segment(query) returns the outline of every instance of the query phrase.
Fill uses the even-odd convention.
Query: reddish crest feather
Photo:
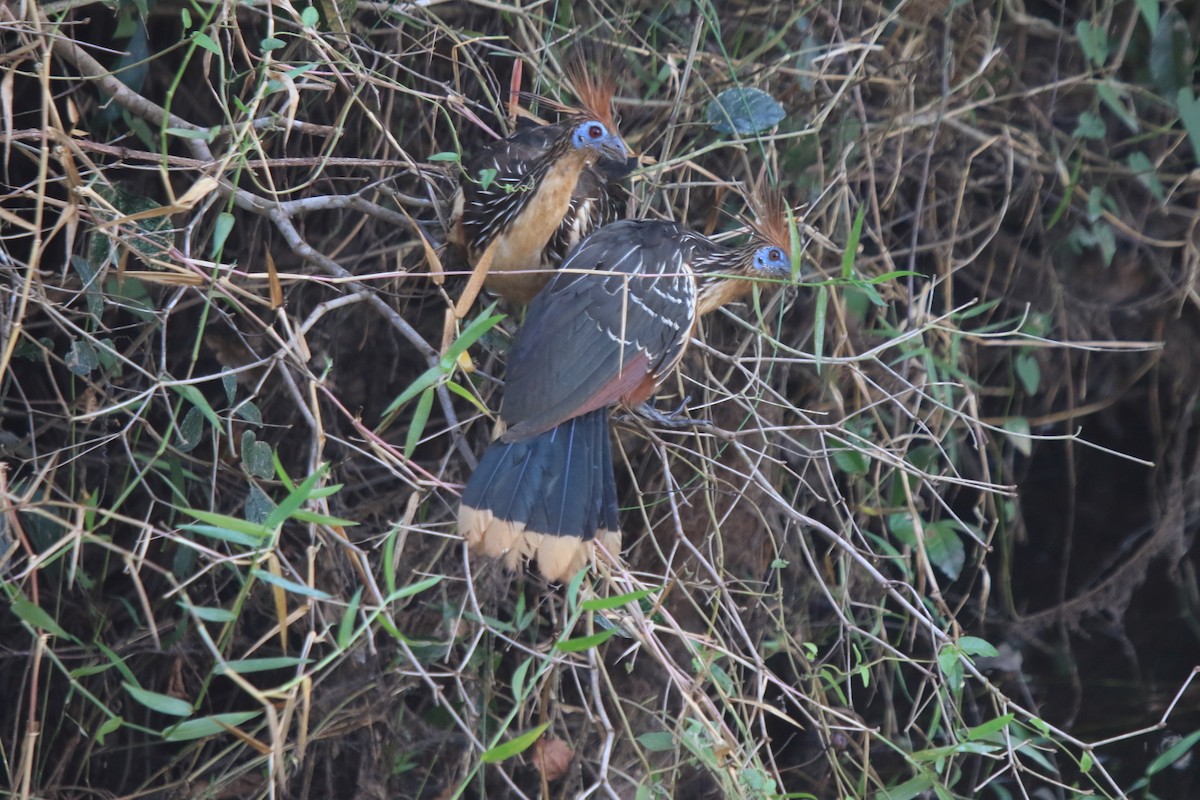
[[[618,131],[613,115],[612,102],[616,87],[611,53],[591,43],[584,42],[577,45],[566,61],[565,68],[566,80],[586,117],[598,120],[614,133]]]
[[[791,238],[788,220],[789,208],[781,193],[772,189],[757,191],[751,203],[757,219],[749,223],[756,236],[767,243],[781,248],[787,253],[791,254]]]

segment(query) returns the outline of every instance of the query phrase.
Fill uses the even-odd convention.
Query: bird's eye
[[[768,256],[769,260],[774,261],[781,261],[784,259],[784,255],[782,251],[778,248],[774,248],[769,251]]]
[[[598,124],[591,124],[587,130],[587,135],[594,140],[602,138],[605,133],[604,128]]]

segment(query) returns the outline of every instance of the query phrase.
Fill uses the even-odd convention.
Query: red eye
[[[784,257],[782,251],[778,249],[774,249],[770,251],[769,256],[770,260],[775,261],[782,261]]]
[[[587,133],[590,138],[594,140],[602,138],[604,135],[604,130],[600,125],[594,124],[587,128]]]

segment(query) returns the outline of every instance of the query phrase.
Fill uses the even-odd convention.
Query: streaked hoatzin
[[[568,68],[568,81],[583,109],[554,124],[518,128],[513,134],[484,146],[464,164],[465,177],[454,199],[448,242],[464,251],[468,264],[474,268],[490,244],[497,242],[485,286],[511,302],[527,305],[548,280],[569,250],[594,230],[617,219],[622,209],[619,183],[631,168],[628,149],[621,139],[611,109],[614,85],[611,75],[590,69],[580,56]]]
[[[503,434],[488,447],[464,491],[457,525],[471,548],[504,560],[510,568],[533,556],[546,579],[563,581],[588,563],[598,539],[612,555],[620,550],[617,498],[608,421],[609,407],[621,402],[634,406],[646,401],[682,356],[697,318],[749,290],[753,276],[786,277],[791,267],[789,230],[781,203],[771,202],[761,215],[750,244],[732,250],[671,222],[626,220],[607,225],[589,236],[568,257],[530,306],[509,357],[501,419],[507,426]]]

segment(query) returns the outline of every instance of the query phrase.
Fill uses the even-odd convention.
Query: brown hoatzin
[[[486,287],[512,302],[528,304],[571,248],[596,229],[619,218],[622,206],[619,183],[632,167],[628,149],[620,137],[611,109],[614,84],[609,74],[591,72],[580,57],[568,69],[568,79],[583,109],[554,124],[521,127],[509,136],[486,145],[464,164],[465,177],[454,199],[448,242],[463,251],[470,266],[474,268],[490,245],[495,244]]]
[[[781,205],[773,203],[761,214],[751,242],[741,248],[726,248],[673,222],[625,220],[601,228],[576,247],[530,306],[510,352],[501,417],[507,430],[488,447],[464,491],[457,525],[471,548],[504,559],[510,568],[534,556],[545,578],[563,581],[588,563],[597,539],[614,555],[620,546],[617,498],[608,421],[610,405],[644,403],[682,356],[698,317],[749,290],[753,277],[785,277],[791,270],[789,229]]]

